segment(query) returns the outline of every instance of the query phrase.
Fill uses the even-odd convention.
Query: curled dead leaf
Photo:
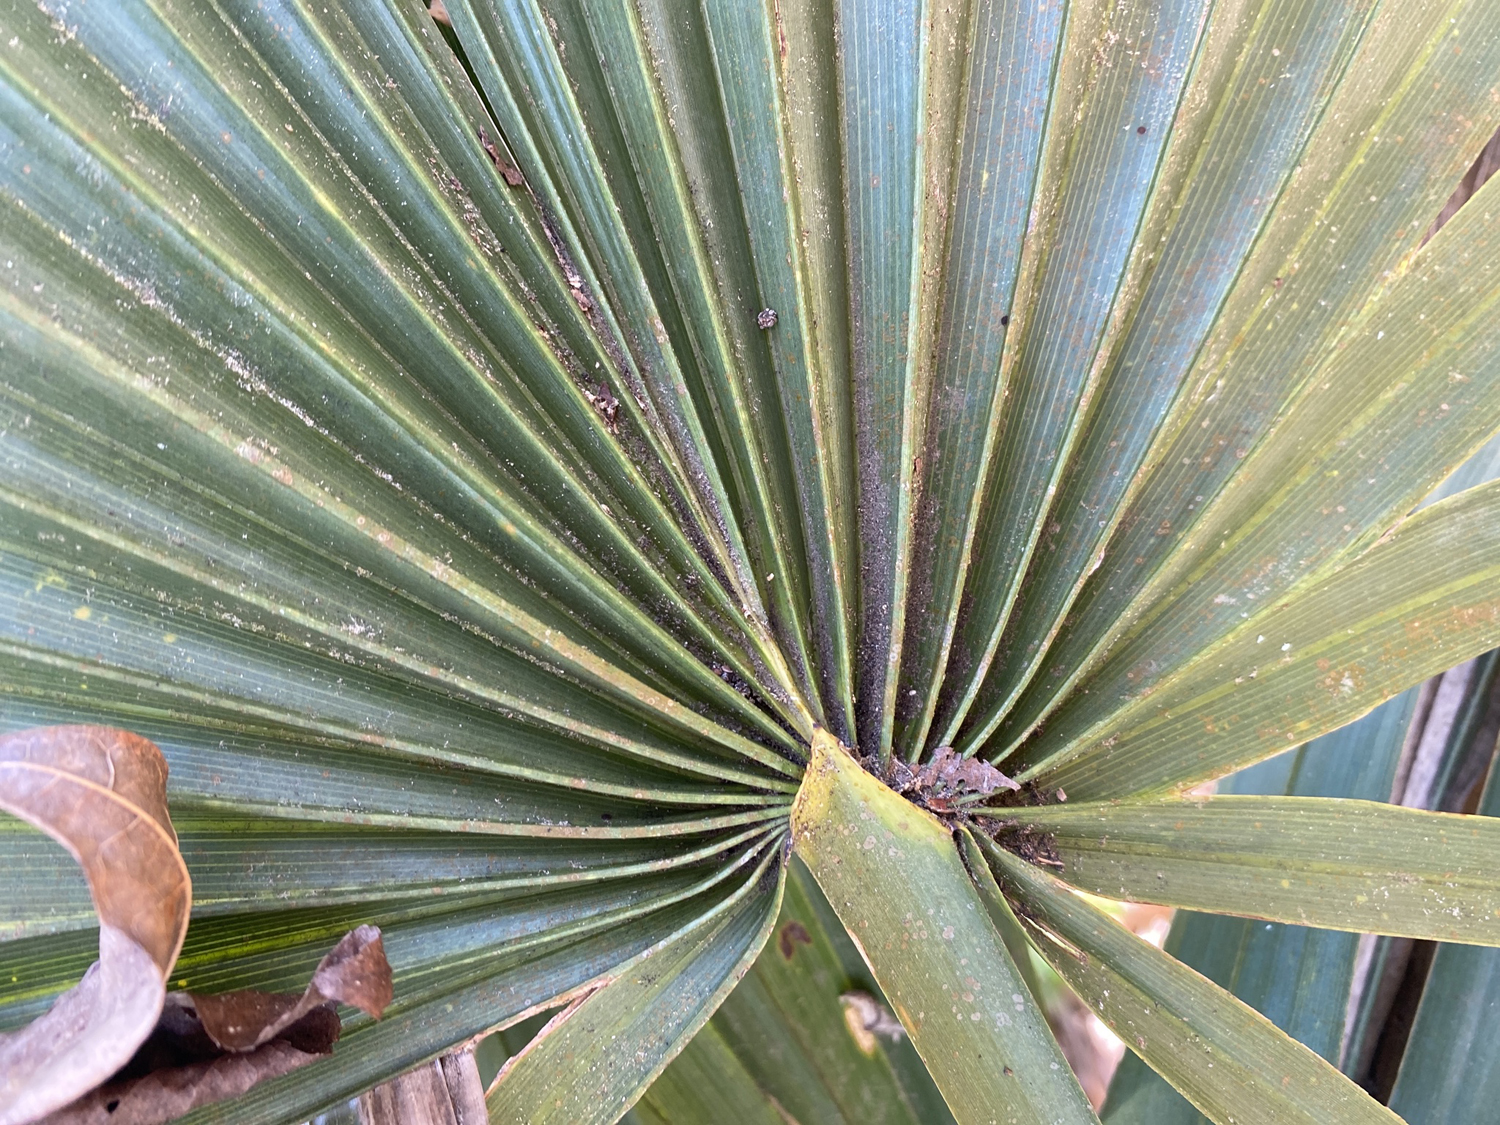
[[[317,1008],[335,1002],[356,1006],[378,1019],[393,996],[393,982],[378,926],[363,925],[347,934],[321,961],[303,994],[282,994],[245,990],[215,995],[192,994],[189,998],[206,1033],[226,1051],[247,1051],[267,1042]]]
[[[41,829],[67,848],[83,870],[100,922],[100,957],[76,987],[60,996],[48,1012],[21,1030],[0,1037],[0,1125],[17,1125],[35,1120],[101,1083],[126,1063],[155,1027],[166,996],[165,984],[185,937],[191,905],[191,884],[166,807],[167,761],[153,743],[129,732],[106,727],[77,725],[33,729],[0,736],[0,807]]]
[[[169,994],[155,1029],[120,1075],[44,1120],[46,1125],[160,1125],[199,1107],[242,1094],[256,1084],[305,1066],[330,1052],[341,1031],[335,1004],[348,1003],[378,1018],[392,999],[392,977],[378,927],[364,924],[348,934],[322,959],[303,993],[284,994],[245,990],[213,995],[179,992]]]
[[[45,1119],[43,1125],[156,1125],[182,1116],[196,1108],[241,1095],[255,1085],[303,1067],[328,1053],[303,1051],[291,1043],[277,1039],[248,1054],[231,1054],[154,1072],[140,1078],[108,1083]]]
[[[166,806],[167,761],[153,743],[129,732],[97,726],[59,726],[0,736],[0,806],[46,832],[68,849],[84,872],[100,923],[100,957],[76,987],[60,996],[49,1011],[18,1032],[0,1036],[0,1125],[24,1125],[31,1122],[164,1122],[202,1105],[238,1095],[260,1081],[291,1071],[328,1053],[340,1034],[336,1003],[348,1003],[378,1017],[392,999],[392,979],[378,927],[364,925],[350,932],[325,956],[302,994],[275,994],[248,990],[212,996],[166,992],[165,984],[183,945],[191,908],[191,883]]]
[[[1021,785],[978,756],[967,758],[957,753],[952,747],[940,746],[933,756],[918,772],[918,784],[933,792],[952,792],[960,794],[988,795],[1000,789],[1019,792]]]

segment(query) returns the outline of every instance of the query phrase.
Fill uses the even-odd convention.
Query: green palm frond
[[[335,1055],[213,1109],[214,1121],[301,1121],[453,1046],[560,1005],[571,1005],[489,1094],[494,1120],[615,1121],[748,972],[779,915],[792,851],[805,858],[958,1120],[1092,1121],[1028,988],[1028,941],[1106,1018],[1133,1027],[1128,1044],[1214,1120],[1390,1121],[1392,1114],[1227,992],[1131,938],[1066,886],[1245,916],[1493,945],[1500,870],[1475,822],[1312,797],[1186,798],[1193,788],[1341,728],[1418,681],[1500,644],[1500,484],[1418,504],[1500,429],[1500,215],[1491,184],[1427,239],[1442,204],[1500,120],[1496,6],[1332,0],[778,0],[453,0],[438,23],[418,0],[327,6],[287,0],[45,0],[0,12],[0,712],[4,730],[80,721],[127,728],[160,745],[170,765],[169,800],[197,896],[175,987],[298,989],[329,944],[357,924],[382,927],[396,998],[382,1022],[351,1014]],[[0,896],[0,1028],[23,1025],[79,977],[98,944],[87,892],[63,851],[5,820],[0,852],[18,894]],[[937,779],[950,747],[1025,783],[1014,791],[977,766]],[[1365,908],[1385,877],[1408,881],[1401,909]],[[1325,863],[1355,822],[1370,848]],[[718,1024],[691,1065],[731,1051]]]

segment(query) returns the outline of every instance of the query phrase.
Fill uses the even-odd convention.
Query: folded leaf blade
[[[1500,119],[1488,96],[1500,45],[1486,36],[1469,37],[1489,54],[1451,56],[1452,33],[1488,25],[1489,13],[1483,2],[1404,10],[1379,6],[1298,163],[1204,342],[1184,387],[1185,399],[1149,453],[1117,528],[1044,659],[1046,666],[1002,723],[994,749],[1014,747],[1054,710],[1100,705],[1073,698],[1134,619],[1162,595],[1153,583],[1178,555],[1216,549],[1220,539],[1193,535],[1207,502],[1223,489],[1337,350],[1375,293],[1408,268],[1432,220]],[[1455,99],[1487,109],[1460,126],[1450,113]]]
[[[1493,564],[1500,541],[1500,484],[1491,482],[1421,510],[1348,565],[1246,621],[1222,643],[1191,661],[1165,682],[1121,705],[1115,718],[1099,720],[1093,736],[1049,758],[1039,754],[1021,776],[1036,775],[1080,798],[1189,787],[1301,743],[1353,720],[1406,687],[1500,643],[1500,567]]]
[[[1121,1038],[1167,1079],[1216,1125],[1249,1120],[1326,1125],[1394,1125],[1401,1120],[1324,1061],[1228,993],[1129,932],[1052,877],[992,843],[985,848],[1003,886],[1023,904],[1020,913],[1036,946],[1062,977]]]
[[[1493,861],[1500,852],[1500,823],[1491,818],[1438,813],[1369,801],[1305,797],[1216,796],[1211,798],[1055,806],[1021,813],[1016,822],[1044,834],[1063,865],[1058,874],[1069,883],[1099,895],[1315,927],[1500,946],[1500,876]]]
[[[1026,1123],[1091,1122],[1097,1119],[1063,1058],[955,848],[951,833],[934,817],[872,778],[831,736],[820,735],[793,819],[795,849],[807,864],[861,952],[961,1125],[999,1119]]]
[[[519,1125],[552,1122],[613,1124],[704,1023],[753,962],[770,931],[781,896],[781,875],[762,866],[741,900],[723,914],[653,950],[561,1013],[502,1071],[487,1096],[491,1120]]]

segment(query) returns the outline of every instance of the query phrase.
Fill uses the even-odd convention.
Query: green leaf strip
[[[794,848],[807,864],[861,952],[961,1125],[1008,1121],[1032,1125],[1094,1122],[1096,1118],[1073,1076],[960,857],[951,832],[930,813],[915,806],[868,774],[831,735],[820,732],[793,816]]]
[[[1051,757],[1022,756],[1025,776],[1037,776],[1046,785],[1062,785],[1073,798],[1091,799],[1188,787],[1302,743],[1353,720],[1410,685],[1500,644],[1500,483],[1491,482],[1421,510],[1354,561],[1250,619],[1224,641],[1098,723],[1089,737]]]
[[[292,821],[201,822],[190,813],[178,819],[183,853],[195,882],[194,920],[224,914],[359,902],[376,903],[421,894],[453,898],[526,888],[539,889],[620,880],[717,861],[778,827],[765,824],[704,835],[707,839],[625,840],[502,838],[474,833],[349,830]],[[0,904],[0,940],[94,925],[88,893],[59,850],[45,847],[34,833],[0,821],[0,862],[17,893]]]
[[[1500,213],[1488,201],[1500,197],[1500,185],[1491,180],[1366,308],[1284,418],[1242,466],[1182,543],[1141,615],[1125,613],[1134,622],[1069,709],[1055,713],[1020,755],[1022,774],[1046,757],[1090,744],[1099,726],[1119,726],[1119,716],[1100,718],[1100,700],[1123,712],[1156,709],[1221,646],[1244,634],[1269,633],[1286,600],[1309,607],[1337,583],[1336,567],[1351,579],[1382,554],[1371,547],[1393,533],[1421,499],[1493,435],[1500,402],[1500,290],[1489,281],[1490,252],[1500,239]],[[1428,649],[1439,656],[1338,721],[1346,722],[1396,690],[1493,645],[1493,641],[1470,648]],[[1330,728],[1311,723],[1288,747]],[[1438,599],[1449,594],[1435,577],[1428,587]]]
[[[721,908],[715,925],[699,925],[639,958],[598,990],[570,1005],[503,1069],[486,1097],[491,1121],[519,1125],[613,1125],[712,1014],[753,963],[772,928],[780,902],[784,868],[771,869],[768,858],[757,874],[757,893],[744,896],[731,912]]]
[[[1070,986],[1131,1049],[1166,1078],[1216,1125],[1253,1121],[1292,1125],[1394,1125],[1401,1120],[1319,1057],[1236,998],[1130,932],[1051,876],[982,837],[980,843],[1039,951]]]
[[[705,1068],[723,1069],[729,1082],[741,1082],[743,1074],[785,1115],[798,1122],[859,1125],[953,1125],[945,1103],[908,1039],[881,1035],[862,1043],[852,1035],[842,996],[860,991],[883,1003],[881,992],[805,865],[793,857],[774,938],[748,974],[702,1032],[645,1096],[660,1105],[657,1095],[670,1086],[672,1101],[685,1106],[696,1097],[715,1097],[702,1088]],[[695,1118],[704,1125],[735,1120],[727,1109]],[[716,1033],[714,1045],[696,1063],[691,1060],[710,1031]],[[719,1052],[731,1050],[738,1064],[731,1066]],[[727,1084],[709,1083],[728,1095]]]
[[[1374,2],[1329,0],[1291,5],[1273,2],[1244,9],[1214,4],[1211,16],[1202,9],[1158,13],[1147,5],[1159,42],[1171,42],[1178,23],[1208,22],[1173,117],[1137,109],[1145,137],[1127,111],[1093,124],[1116,141],[1110,167],[1121,149],[1160,133],[1167,141],[1113,305],[1109,331],[1091,358],[1090,386],[1067,441],[1067,460],[1052,477],[1057,490],[1036,518],[1037,542],[996,648],[998,655],[965,724],[964,745],[986,741],[1038,670],[1065,612],[1104,551],[1158,431],[1174,426],[1173,411],[1188,397],[1192,367],[1284,191],[1307,154],[1305,147],[1367,29]],[[1129,196],[1117,189],[1106,222],[1130,215]],[[1092,180],[1080,167],[1071,195]],[[1044,361],[1040,378],[1049,380],[1052,367]],[[1071,332],[1065,319],[1053,331]],[[1111,33],[1122,17],[1111,13]]]
[[[978,515],[1004,403],[1001,353],[1018,313],[1015,290],[1023,240],[1036,200],[1040,150],[1057,89],[1058,47],[1067,10],[1064,5],[977,4],[969,17],[967,71],[952,186],[935,189],[934,195],[949,213],[942,306],[931,313],[940,326],[933,332],[932,392],[920,456],[908,601],[924,611],[907,615],[894,720],[896,747],[910,759],[923,745],[943,683],[960,597],[976,546]]]
[[[1049,806],[1020,812],[1015,824],[1044,833],[1064,866],[1058,874],[1069,883],[1098,895],[1324,928],[1500,946],[1500,819],[1431,812],[1363,800],[1270,796],[1220,796],[1211,798]]]
[[[1116,640],[1161,593],[1154,584],[1184,550],[1199,558],[1218,549],[1223,537],[1192,533],[1206,507],[1301,394],[1328,381],[1328,370],[1349,371],[1334,383],[1336,396],[1361,383],[1378,361],[1391,385],[1407,378],[1410,358],[1387,363],[1377,349],[1370,361],[1342,369],[1327,366],[1368,305],[1407,271],[1430,223],[1500,120],[1500,105],[1488,96],[1500,58],[1500,41],[1483,33],[1494,17],[1488,0],[1461,0],[1420,9],[1380,5],[1257,241],[1184,383],[1184,396],[1146,457],[1112,537],[1045,655],[1038,673],[994,737],[993,749],[1012,749],[1057,708],[1097,709],[1099,695],[1071,696],[1100,665]],[[1275,480],[1310,456],[1305,442],[1296,453],[1269,460],[1260,476]],[[1277,73],[1251,93],[1251,101],[1280,98],[1284,79]],[[1356,458],[1374,448],[1389,450],[1390,438],[1371,434],[1348,449]],[[1456,289],[1466,285],[1466,266],[1444,279]],[[1425,309],[1397,313],[1402,324],[1419,323]],[[1459,122],[1451,108],[1460,102],[1476,109]],[[1149,652],[1160,675],[1164,649]],[[1252,608],[1243,600],[1232,612]]]
[[[1028,217],[1026,266],[1037,272],[1021,279],[999,375],[1005,388],[985,439],[993,443],[992,462],[979,483],[985,499],[973,536],[973,557],[961,619],[959,591],[945,592],[944,604],[954,632],[943,701],[930,740],[951,746],[992,666],[1033,553],[1056,543],[1047,530],[1050,509],[1080,437],[1102,371],[1100,348],[1131,289],[1122,290],[1174,130],[1184,89],[1200,47],[1210,5],[1200,0],[1134,0],[1130,3],[1077,5],[1069,13],[1048,120],[1048,137],[1036,199]]]
[[[1495,1107],[1497,1095],[1496,1079],[1500,1076],[1500,1036],[1493,1035],[1493,1014],[1500,1001],[1500,954],[1493,950],[1443,944],[1435,953],[1390,1099],[1391,1106],[1415,1125],[1438,1125],[1443,1122],[1480,1121]],[[1479,804],[1479,816],[1500,819],[1500,774],[1493,765]]]
[[[609,182],[555,44],[549,36],[547,15],[526,0],[463,0],[450,9],[455,28],[509,142],[515,146],[523,170],[556,223],[576,270],[583,271],[585,297],[607,301],[621,320],[615,331],[636,362],[620,366],[620,374],[630,380],[619,399],[637,404],[663,439],[660,445],[696,509],[696,520],[752,620],[766,618],[766,600],[778,614],[782,644],[806,659],[799,608],[786,593],[784,546],[773,534],[764,541],[775,552],[769,573],[784,572],[782,586],[760,584],[705,429],[705,422],[691,395],[685,394],[682,364],[668,344],[655,300],[644,284],[641,260],[625,231],[616,194]],[[762,519],[768,505],[750,503],[751,519]]]

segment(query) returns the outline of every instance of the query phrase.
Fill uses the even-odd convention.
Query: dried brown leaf
[[[524,178],[519,170],[506,154],[489,137],[486,131],[481,127],[478,132],[482,147],[496,168],[511,187],[521,187],[524,183]]]
[[[169,993],[154,1031],[114,1080],[94,1090],[45,1119],[44,1125],[160,1125],[196,1108],[242,1094],[257,1083],[289,1072],[330,1053],[341,1032],[335,1003],[350,1003],[378,1018],[392,998],[392,980],[378,927],[365,925],[349,933],[322,959],[303,994],[283,994],[245,990],[209,996],[182,992]]]
[[[45,831],[70,851],[84,872],[100,922],[100,957],[74,989],[62,994],[47,1013],[19,1031],[0,1037],[0,1125],[16,1125],[37,1119],[104,1081],[126,1063],[155,1026],[165,998],[165,983],[186,935],[192,888],[166,808],[166,761],[154,744],[129,732],[98,726],[61,726],[23,731],[0,737],[0,807]]]
[[[965,794],[988,795],[1000,789],[1018,791],[1022,786],[988,762],[978,758],[965,758],[948,746],[940,746],[931,758],[918,772],[916,782],[926,790],[935,794]]]
[[[1018,791],[1023,787],[989,763],[979,758],[965,758],[948,746],[940,746],[926,763],[915,767],[893,756],[883,774],[874,759],[863,760],[864,768],[882,777],[891,788],[940,816],[954,811],[954,803],[990,795],[998,790]]]
[[[45,1125],[161,1125],[196,1108],[241,1095],[260,1082],[283,1075],[317,1060],[324,1055],[302,1051],[286,1041],[276,1040],[250,1053],[222,1055],[211,1060],[155,1072],[142,1078],[102,1086],[47,1119]]]
[[[358,1007],[378,1019],[392,998],[392,977],[378,926],[364,925],[350,932],[323,958],[304,994],[282,994],[245,990],[215,995],[192,994],[190,998],[205,1031],[215,1043],[229,1051],[247,1051],[267,1042],[317,1007],[335,1001]]]
[[[191,902],[190,881],[168,813],[166,797],[167,763],[154,743],[129,732],[106,727],[78,725],[31,729],[0,737],[0,807],[42,829],[67,848],[84,871],[100,920],[130,936],[160,968],[164,981],[175,961],[186,932]]]

